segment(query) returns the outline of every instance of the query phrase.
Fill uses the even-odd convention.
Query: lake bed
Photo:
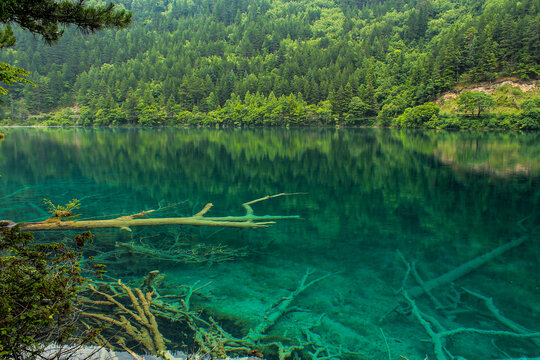
[[[282,314],[267,334],[292,344],[308,331],[320,337],[320,342],[337,353],[342,345],[342,358],[387,359],[387,353],[412,359],[436,358],[428,335],[401,295],[420,285],[413,271],[427,283],[509,242],[527,235],[527,240],[449,282],[433,288],[430,296],[418,295],[415,303],[428,318],[435,317],[443,329],[470,328],[499,331],[513,331],[492,316],[484,303],[470,292],[490,296],[503,315],[532,331],[540,331],[539,237],[537,228],[540,223],[540,133],[494,132],[460,132],[369,129],[63,129],[0,128],[6,137],[0,144],[0,218],[20,222],[44,220],[48,216],[44,198],[61,205],[75,198],[81,200],[80,219],[101,219],[133,214],[150,209],[159,209],[155,217],[192,216],[210,202],[214,205],[206,216],[244,215],[243,203],[272,194],[293,193],[252,204],[256,214],[299,215],[303,220],[280,220],[269,228],[253,230],[174,226],[94,230],[95,240],[89,255],[98,256],[107,264],[108,277],[130,283],[156,269],[166,276],[162,283],[164,294],[184,285],[209,283],[191,304],[239,338],[262,322],[265,312],[297,288],[307,271],[312,279],[327,276],[294,298],[294,310]],[[540,356],[540,350],[531,339],[473,334],[452,335],[446,346],[452,354],[474,359]],[[179,262],[151,258],[120,249],[123,243],[162,250],[168,243],[186,250],[198,247],[201,261]],[[36,232],[37,240],[63,240],[76,232]],[[174,339],[174,326],[161,329],[165,336]],[[184,349],[173,341],[171,348]]]

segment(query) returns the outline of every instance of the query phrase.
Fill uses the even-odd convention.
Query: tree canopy
[[[391,125],[394,119],[407,109],[435,100],[444,92],[497,78],[536,79],[540,74],[538,0],[523,0],[518,4],[511,0],[473,0],[466,2],[455,0],[387,0],[383,1],[307,0],[288,1],[284,0],[115,0],[119,5],[133,13],[136,20],[126,32],[107,29],[92,37],[84,37],[77,31],[66,30],[60,43],[52,48],[15,26],[13,30],[18,43],[8,51],[0,53],[0,60],[32,71],[31,78],[40,87],[18,86],[11,89],[9,107],[0,108],[0,118],[10,118],[13,123],[21,123],[38,115],[48,113],[52,121],[53,111],[69,108],[79,111],[72,117],[85,125],[158,125],[162,124],[233,125],[295,125],[324,124]]]
[[[131,12],[127,12],[125,9],[117,10],[115,4],[111,3],[105,6],[88,6],[84,0],[71,1],[67,0],[60,1],[52,0],[4,0],[0,8],[0,22],[6,24],[15,23],[24,29],[36,34],[40,34],[47,43],[56,42],[63,34],[62,26],[75,25],[84,32],[93,32],[109,26],[121,28],[127,27],[131,21]]]
[[[468,91],[461,93],[458,97],[458,102],[459,110],[467,112],[474,114],[476,110],[476,116],[478,116],[484,111],[494,106],[495,106],[495,101],[491,95],[483,92],[477,91]]]
[[[11,23],[42,37],[45,42],[49,44],[57,42],[62,35],[66,26],[74,25],[84,32],[94,32],[108,27],[125,28],[130,24],[132,14],[124,9],[117,9],[116,5],[112,3],[105,6],[88,6],[85,0],[78,0],[74,1],[64,0],[60,1],[52,0],[3,0],[0,5],[0,23],[5,24],[4,28],[0,30],[0,48],[13,46],[16,40],[11,27]],[[25,77],[29,74],[22,69],[0,62],[0,82],[6,85],[11,85],[15,82],[25,81]],[[0,87],[0,94],[6,94],[6,89]]]

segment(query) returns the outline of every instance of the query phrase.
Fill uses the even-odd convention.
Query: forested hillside
[[[17,45],[0,53],[0,60],[32,71],[31,79],[38,87],[28,85],[11,88],[1,107],[2,117],[16,123],[35,121],[37,115],[48,123],[75,123],[87,125],[132,124],[276,125],[323,124],[388,125],[407,108],[433,101],[442,93],[459,85],[510,77],[524,80],[537,79],[540,73],[540,0],[358,0],[118,0],[120,4],[133,12],[135,22],[126,30],[110,30],[88,37],[73,29],[68,29],[58,44],[51,47],[27,33],[16,29]]]

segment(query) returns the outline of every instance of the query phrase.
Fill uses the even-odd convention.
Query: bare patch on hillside
[[[518,87],[522,92],[526,92],[534,90],[538,87],[538,81],[520,81],[512,79],[507,79],[492,83],[481,83],[473,85],[473,86],[458,88],[450,92],[444,93],[440,98],[435,101],[436,104],[440,105],[440,103],[448,100],[456,98],[460,93],[467,91],[478,91],[486,93],[491,94],[497,89],[502,86],[509,85],[513,87]]]

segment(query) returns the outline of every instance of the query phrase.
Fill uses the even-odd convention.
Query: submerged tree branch
[[[118,217],[113,219],[95,220],[63,220],[59,217],[52,217],[40,222],[19,223],[21,231],[71,230],[80,230],[100,228],[116,228],[130,230],[130,227],[139,226],[182,225],[200,226],[221,227],[244,228],[265,228],[275,224],[276,220],[293,219],[300,219],[300,216],[296,215],[285,216],[283,215],[266,215],[260,216],[254,215],[253,210],[250,205],[257,202],[280,196],[296,195],[295,194],[281,193],[282,194],[271,195],[245,203],[242,205],[246,210],[246,214],[242,216],[203,217],[212,207],[211,203],[207,204],[201,211],[194,215],[189,217],[155,218],[142,218],[155,210],[144,211],[134,215]],[[11,221],[0,221],[0,228],[5,227],[11,227],[17,224]]]
[[[484,264],[509,250],[518,247],[531,237],[529,233],[504,244],[490,251],[472,259],[464,263],[450,271],[434,279],[425,282],[423,286],[419,285],[407,290],[409,296],[416,297],[422,294],[426,291],[448,284],[475,270]]]

